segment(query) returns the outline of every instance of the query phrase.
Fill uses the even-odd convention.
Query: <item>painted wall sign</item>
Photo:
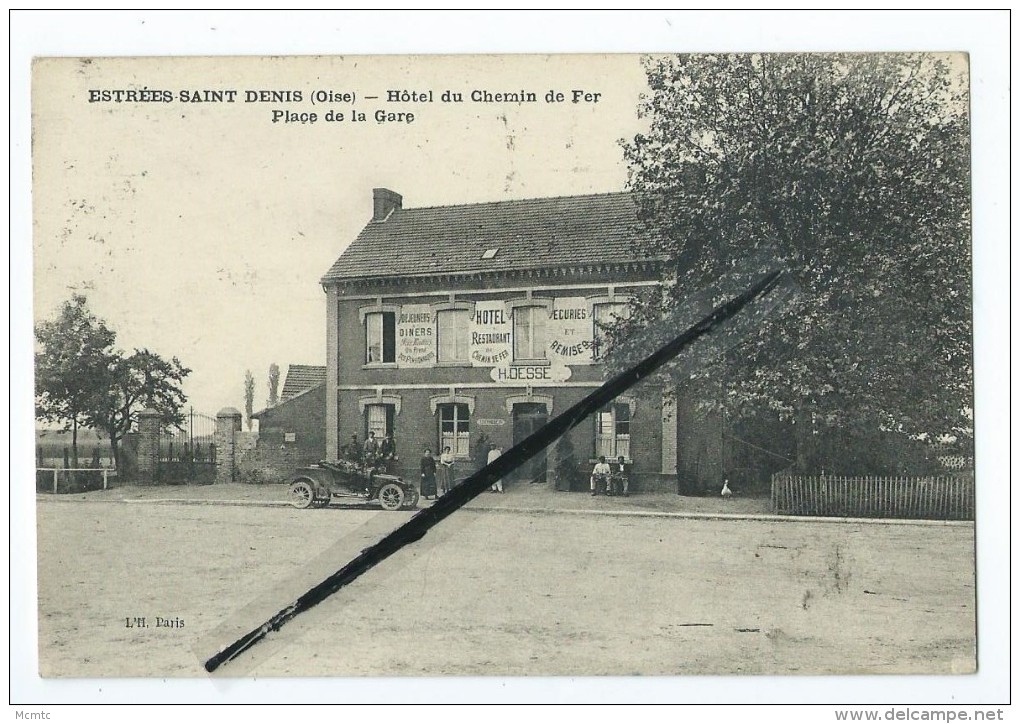
[[[485,427],[496,427],[503,426],[507,423],[505,419],[497,418],[479,418],[474,421],[474,424]]]
[[[594,329],[591,306],[586,297],[560,297],[553,300],[553,307],[550,312],[547,333],[547,357],[555,364],[566,365],[591,364]]]
[[[584,296],[555,298],[546,321],[546,357],[552,364],[548,366],[513,366],[513,316],[503,300],[486,300],[475,302],[473,315],[468,319],[468,354],[471,366],[492,368],[491,377],[498,382],[541,381],[564,381],[570,377],[570,366],[592,364],[594,336],[593,310],[591,304]],[[409,368],[431,367],[437,364],[436,335],[436,313],[429,304],[407,304],[401,306],[396,322],[396,362],[400,367]]]
[[[427,367],[436,364],[436,350],[435,321],[432,307],[427,304],[410,304],[401,306],[396,325],[396,361],[402,367]]]
[[[478,301],[469,322],[469,357],[473,366],[488,367],[505,366],[511,362],[512,319],[503,301],[497,300]]]
[[[284,442],[296,442],[296,433],[292,432],[284,432]]]
[[[551,365],[518,365],[495,367],[490,371],[490,376],[494,382],[520,385],[547,382],[563,382],[569,379],[571,375],[570,367],[553,364]]]

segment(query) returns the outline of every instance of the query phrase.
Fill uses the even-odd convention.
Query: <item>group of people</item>
[[[369,473],[380,472],[389,473],[394,462],[398,460],[395,440],[389,432],[379,441],[371,430],[363,445],[358,444],[357,435],[352,435],[350,443],[343,448],[343,457],[364,467]],[[429,447],[425,447],[420,462],[421,483],[420,494],[425,500],[433,500],[449,492],[455,484],[455,458],[450,447],[446,445],[437,459]],[[629,478],[625,458],[621,455],[611,464],[604,455],[599,457],[592,471],[590,481],[592,495],[629,496]],[[500,456],[502,451],[494,445],[490,445],[486,463],[491,463]],[[491,487],[491,492],[504,493],[502,480],[497,480]]]
[[[359,445],[357,435],[351,435],[351,441],[342,450],[342,457],[363,467],[370,472],[382,472],[389,473],[394,463],[398,460],[395,440],[391,433],[387,432],[381,440],[375,437],[375,431],[370,431],[363,445]]]
[[[430,448],[425,448],[420,462],[421,480],[421,496],[427,500],[433,500],[447,493],[454,485],[454,467],[455,459],[450,447],[445,446],[438,460],[433,456]]]
[[[391,433],[386,433],[382,439],[378,439],[373,431],[369,431],[368,435],[363,444],[359,444],[358,435],[352,435],[349,443],[341,449],[341,458],[363,469],[369,475],[377,473],[392,473],[393,464],[399,460],[395,441]],[[431,448],[425,446],[420,462],[420,494],[425,500],[435,499],[451,490],[455,482],[455,457],[450,446],[445,446],[438,458],[432,454]],[[491,445],[487,462],[491,462],[501,454],[501,450]],[[493,492],[503,492],[502,480],[498,480],[492,487]]]
[[[612,496],[616,495],[629,496],[629,481],[624,456],[620,455],[612,466],[605,456],[600,456],[592,471],[591,478],[591,496],[604,495]]]

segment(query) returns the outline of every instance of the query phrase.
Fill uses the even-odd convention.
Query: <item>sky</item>
[[[403,195],[406,207],[619,191],[628,181],[620,141],[639,130],[638,97],[646,88],[638,55],[573,57],[530,56],[301,58],[49,59],[36,61],[33,70],[34,171],[34,305],[36,318],[51,318],[71,293],[86,293],[92,311],[111,325],[122,348],[146,347],[166,357],[176,356],[192,371],[184,385],[191,405],[209,415],[229,405],[243,410],[244,370],[251,369],[256,379],[256,410],[265,405],[269,364],[325,364],[325,296],[318,281],[371,217],[373,187],[387,187]],[[171,102],[103,102],[101,91],[144,90],[170,93]],[[471,102],[472,91],[495,93],[535,92],[537,103]],[[245,102],[264,90],[302,95],[301,102]],[[432,94],[432,102],[387,102],[390,90]],[[414,114],[414,121],[376,122],[372,111]],[[233,102],[193,101],[211,91],[237,91]],[[461,103],[441,101],[445,90],[463,93]],[[277,110],[304,120],[272,122]],[[562,92],[563,101],[545,102],[548,91]],[[325,119],[330,110],[345,114],[342,123]],[[327,102],[353,92],[355,102]],[[361,109],[367,120],[351,121],[352,110]],[[576,103],[573,90],[591,94]]]

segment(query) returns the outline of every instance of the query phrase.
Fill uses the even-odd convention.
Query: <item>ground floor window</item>
[[[469,422],[470,415],[468,405],[460,403],[438,405],[440,432],[440,453],[445,447],[449,447],[456,458],[468,458],[470,453],[469,444],[470,437]]]
[[[366,439],[369,433],[374,432],[376,440],[380,441],[388,434],[393,434],[394,406],[389,404],[371,404],[365,406],[366,416]]]
[[[630,460],[630,407],[626,404],[612,404],[599,412],[596,419],[595,456],[605,456],[609,458],[616,458],[620,456]]]

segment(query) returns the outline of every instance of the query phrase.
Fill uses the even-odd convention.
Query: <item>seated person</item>
[[[629,476],[627,472],[625,458],[621,455],[617,457],[616,467],[611,476],[611,482],[612,494],[627,496],[629,495]]]
[[[591,480],[591,493],[593,497],[600,494],[606,494],[608,484],[611,473],[611,469],[604,456],[600,456],[592,471]]]
[[[345,460],[357,463],[361,457],[361,447],[356,434],[351,436],[351,441],[340,449],[340,456],[341,460]]]

